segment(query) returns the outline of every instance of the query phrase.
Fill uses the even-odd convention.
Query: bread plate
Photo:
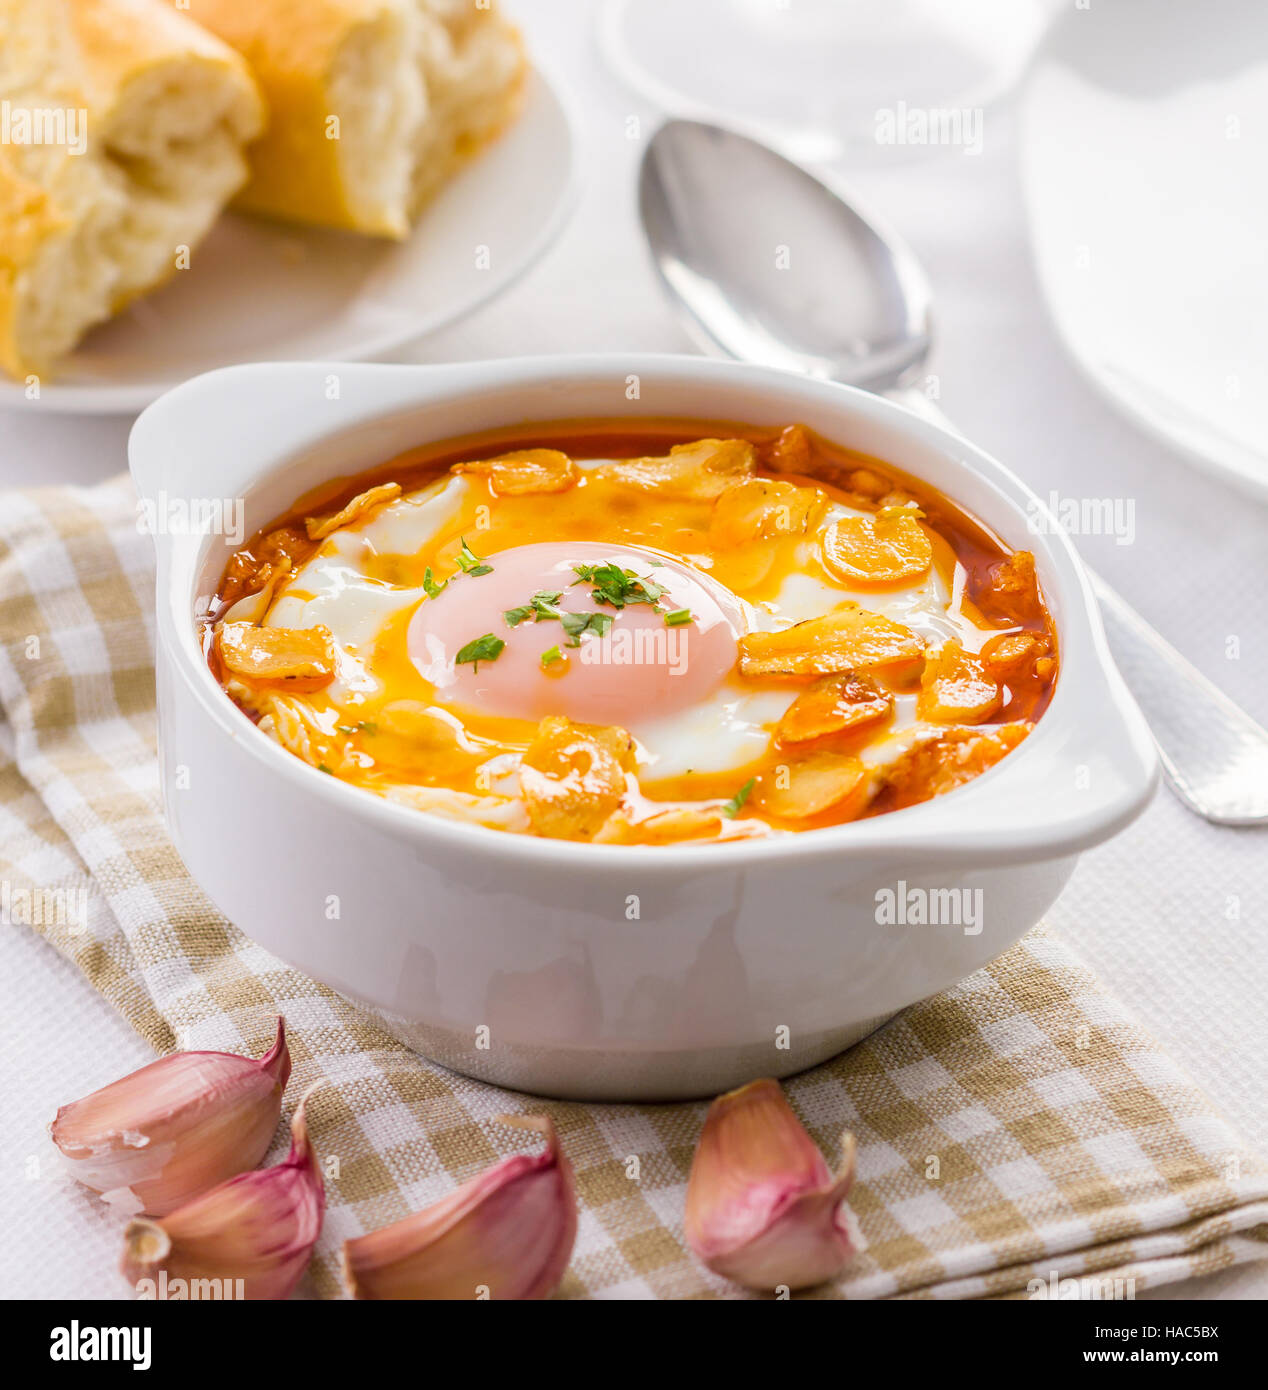
[[[51,382],[42,383],[36,397],[20,382],[0,381],[0,408],[107,414],[133,414],[187,378],[233,363],[277,360],[362,360],[386,354],[465,315],[511,286],[553,243],[571,213],[576,194],[575,124],[560,94],[537,67],[528,76],[522,114],[506,133],[440,191],[407,241],[395,243],[230,213],[192,255],[190,269],[88,336]]]
[[[876,818],[768,841],[667,846],[571,843],[443,820],[369,794],[298,760],[243,716],[211,673],[196,622],[229,556],[224,535],[162,529],[157,540],[157,668],[161,774],[170,828],[189,871],[223,912],[263,947],[367,1007],[406,1044],[454,1069],[504,1086],[564,1097],[661,1100],[712,1094],[758,1075],[787,1075],[840,1052],[898,1009],[954,984],[1006,949],[1037,922],[1063,888],[1080,853],[1112,836],[1144,809],[1157,779],[1156,757],[1146,728],[1109,656],[1095,599],[1076,553],[1064,534],[1033,532],[1034,494],[1002,465],[946,430],[872,394],[754,366],[663,355],[536,357],[439,366],[350,365],[340,369],[341,398],[321,409],[328,364],[267,364],[228,369],[182,385],[146,411],[132,430],[129,461],[140,496],[166,508],[214,493],[241,501],[248,534],[308,490],[429,439],[535,421],[659,416],[781,424],[790,420],[905,470],[959,502],[1009,545],[1030,547],[1064,653],[1053,700],[1029,737],[997,766],[947,796]],[[884,923],[878,893],[980,893],[984,910],[977,928]]]

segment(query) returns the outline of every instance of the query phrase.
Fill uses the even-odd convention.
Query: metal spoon
[[[900,240],[876,227],[806,170],[750,138],[702,122],[673,119],[659,129],[644,152],[639,191],[642,221],[657,270],[688,332],[707,351],[845,383],[888,396],[954,429],[926,397],[909,386],[930,351],[929,290],[920,267]],[[1268,824],[1268,733],[1193,667],[1108,586],[1092,574],[1110,644],[1122,673],[1142,709],[1158,746],[1168,784],[1185,805],[1211,823],[1238,826]],[[796,253],[782,249],[792,227],[795,231]]]

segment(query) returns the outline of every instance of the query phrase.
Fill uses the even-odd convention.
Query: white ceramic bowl
[[[539,357],[442,366],[274,364],[230,368],[197,378],[168,393],[140,416],[129,443],[133,478],[160,518],[179,518],[182,499],[244,498],[247,535],[322,480],[363,470],[410,446],[489,427],[582,417],[697,417],[770,425],[800,421],[828,438],[891,462],[947,493],[1014,546],[1033,550],[1061,643],[1062,667],[1051,705],[1023,745],[970,785],[928,803],[853,824],[764,841],[668,847],[592,846],[518,836],[429,817],[318,773],[258,731],[228,699],[209,671],[196,638],[195,617],[229,555],[225,537],[182,533],[177,522],[158,535],[157,667],[161,763],[170,827],[190,872],[229,918],[276,955],[374,1010],[401,1040],[448,1067],[504,1085],[557,1096],[634,1100],[708,1095],[760,1075],[786,1075],[833,1055],[897,1010],[948,986],[1000,953],[1036,923],[1067,881],[1079,852],[1112,836],[1145,806],[1157,774],[1147,729],[1112,664],[1089,585],[1068,539],[1028,528],[1034,494],[1000,464],[936,425],[860,391],[762,369],[683,356]],[[904,886],[931,894],[981,891],[979,925],[881,925],[877,894]]]

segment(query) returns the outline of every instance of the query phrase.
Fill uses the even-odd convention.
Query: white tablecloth
[[[1137,433],[1085,382],[1060,349],[1039,298],[1020,203],[1013,115],[987,112],[983,153],[975,158],[954,150],[849,176],[850,186],[906,238],[925,265],[935,290],[938,343],[931,369],[940,379],[942,406],[963,430],[1047,495],[1131,499],[1137,521],[1133,545],[1094,535],[1078,542],[1098,569],[1193,662],[1261,721],[1268,724],[1268,509],[1235,494]],[[1261,1152],[1268,1144],[1268,831],[1223,831],[1198,822],[1163,791],[1148,812],[1116,841],[1086,856],[1050,918]],[[540,63],[571,89],[579,110],[584,193],[576,217],[544,261],[502,299],[401,356],[436,361],[561,351],[692,350],[661,298],[638,233],[634,178],[642,141],[629,137],[628,120],[637,114],[645,138],[657,115],[611,79],[596,50],[586,0],[512,0]],[[116,1274],[118,1219],[54,1175],[44,1128],[57,1106],[151,1059],[149,1051],[76,973],[30,932],[0,928],[0,1065],[7,1113],[0,1131],[0,1297],[122,1296],[127,1290]],[[105,477],[124,468],[128,420],[45,416],[0,416],[0,488]],[[1161,1291],[1164,1297],[1268,1297],[1268,1267],[1260,1264]]]

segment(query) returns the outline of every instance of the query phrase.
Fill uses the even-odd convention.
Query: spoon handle
[[[1158,749],[1168,785],[1188,809],[1212,823],[1229,826],[1268,825],[1268,732],[1195,668],[1102,579],[1085,565],[1101,610],[1109,645],[1122,675],[1145,716]],[[908,388],[883,392],[889,398],[954,432],[960,433],[922,392]]]
[[[1121,673],[1141,708],[1157,746],[1169,786],[1190,809],[1214,824],[1234,826],[1268,825],[1268,732],[1177,652],[1093,570],[1088,572],[1099,601],[1109,644]]]

